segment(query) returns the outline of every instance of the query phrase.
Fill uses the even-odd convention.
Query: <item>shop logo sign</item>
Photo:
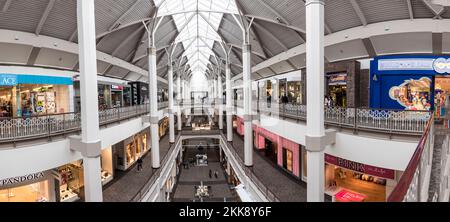
[[[437,58],[433,63],[433,68],[437,73],[442,74],[449,74],[450,72],[450,59],[442,58]]]
[[[0,75],[0,86],[12,86],[17,85],[17,76],[15,75]]]
[[[40,173],[36,173],[23,176],[16,177],[0,180],[0,187],[2,186],[6,186],[14,184],[20,184],[29,181],[33,181],[38,180],[44,177],[45,176],[44,172],[38,172]]]

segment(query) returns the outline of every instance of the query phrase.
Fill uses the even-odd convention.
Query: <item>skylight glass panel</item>
[[[212,48],[215,41],[222,41],[221,38],[217,32],[224,13],[233,13],[237,15],[238,11],[234,0],[153,0],[158,7],[158,17],[167,16],[172,16],[179,32],[180,32],[175,41],[182,43],[185,49],[183,56],[188,57],[188,64],[191,65],[191,69],[200,72],[206,72],[207,66],[210,62],[209,61],[210,56],[214,55]]]

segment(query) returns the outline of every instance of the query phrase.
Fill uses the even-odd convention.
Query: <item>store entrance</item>
[[[347,107],[347,96],[346,98],[347,90],[347,86],[345,85],[331,85],[333,86],[329,86],[329,96],[331,97],[332,105],[332,106],[337,107]]]
[[[12,93],[13,87],[1,87],[0,90],[0,118],[12,117],[13,108],[12,105]]]
[[[450,95],[450,77],[446,76],[436,76],[435,79],[435,99],[434,97],[435,113],[437,118],[440,118],[445,115],[445,103],[448,95]]]
[[[276,144],[274,143],[270,140],[266,138],[264,139],[265,143],[265,147],[264,152],[266,157],[270,160],[275,163],[277,162],[277,153]]]

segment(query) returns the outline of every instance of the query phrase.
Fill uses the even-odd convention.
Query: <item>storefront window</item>
[[[293,171],[293,155],[292,151],[289,150],[285,148],[283,148],[283,168],[284,168],[290,172],[292,173]]]
[[[49,182],[51,182],[47,180],[45,181],[39,182],[28,185],[0,190],[0,202],[48,202],[50,198],[49,192]]]
[[[299,81],[290,81],[292,82],[288,82],[288,92],[287,97],[288,95],[288,100],[290,103],[294,103],[301,104],[302,102],[301,86],[301,82]]]
[[[123,86],[121,86],[111,85],[111,96],[112,108],[115,108],[122,107],[123,101]]]
[[[326,75],[328,87],[328,97],[331,98],[331,106],[336,107],[347,107],[347,73],[330,73]]]
[[[397,101],[397,102],[408,110],[429,110],[431,106],[430,101],[431,92],[430,94],[431,78],[423,77],[417,80],[412,79],[404,81],[401,85],[392,87],[389,92],[390,98]]]
[[[76,162],[63,166],[59,168],[60,180],[60,202],[71,202],[79,200],[79,195],[82,189],[81,189],[84,185],[84,181],[83,170],[81,161],[76,161]]]

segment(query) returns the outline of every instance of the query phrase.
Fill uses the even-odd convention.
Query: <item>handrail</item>
[[[411,187],[414,178],[419,172],[419,165],[421,161],[422,155],[426,147],[426,143],[431,141],[429,141],[431,134],[431,129],[434,122],[434,115],[431,115],[429,122],[428,120],[427,126],[423,135],[420,140],[418,145],[401,178],[389,197],[387,199],[388,202],[400,202],[404,200],[406,196],[408,191]],[[417,189],[420,193],[420,188],[414,188]],[[420,183],[420,181],[417,182]]]
[[[430,112],[426,111],[401,110],[385,109],[357,108],[328,107],[324,107],[324,112],[325,124],[332,126],[340,126],[338,127],[353,129],[354,131],[359,130],[382,132],[393,134],[422,135],[423,131],[425,130],[426,124],[430,116]],[[267,103],[263,101],[256,101],[252,108],[258,112],[273,116],[276,115],[283,118],[305,121],[307,115],[306,110],[306,105],[302,105],[289,103],[287,104]],[[242,107],[242,101],[238,100],[236,106],[238,107]]]
[[[4,118],[0,118],[0,143],[6,143],[22,141],[33,139],[45,138],[60,135],[64,135],[68,133],[73,133],[81,130],[81,113],[68,112],[68,113],[51,114],[26,117]],[[108,124],[143,115],[149,113],[149,104],[144,104],[141,105],[107,109],[99,111],[99,124],[102,126]]]
[[[148,180],[139,190],[133,197],[130,201],[131,202],[137,202],[142,201],[142,199],[149,191],[153,185],[158,179],[161,176],[161,172],[163,168],[167,163],[169,160],[170,156],[174,153],[180,142],[181,134],[179,134],[176,139],[177,142],[172,145],[171,146],[163,159],[160,164],[160,168],[157,169],[151,176]]]
[[[225,135],[221,131],[220,135],[222,136],[222,140],[227,144],[234,148],[228,149],[231,153],[238,161],[237,161],[239,165],[244,171],[244,172],[258,188],[261,192],[263,192],[266,198],[271,202],[280,202],[280,199],[271,191],[262,182],[249,168],[244,165],[244,161],[242,159],[236,151],[233,145],[233,144],[228,143]]]

